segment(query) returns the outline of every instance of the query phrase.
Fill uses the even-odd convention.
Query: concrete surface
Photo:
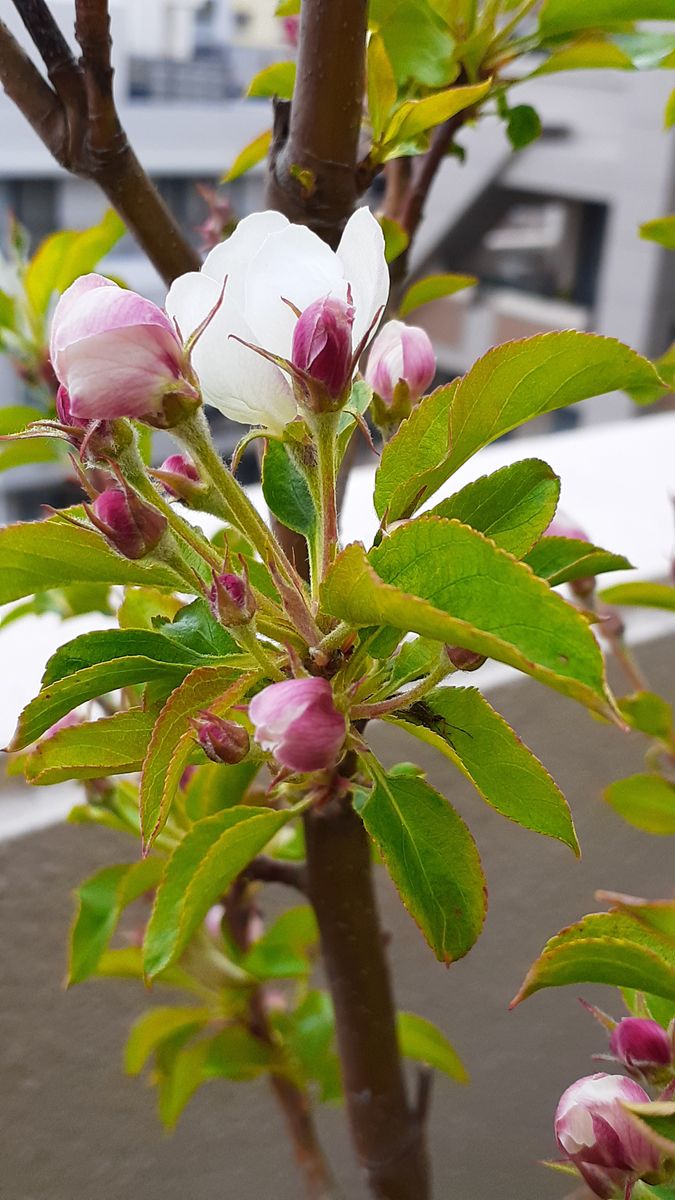
[[[673,841],[649,837],[625,826],[598,798],[604,783],[641,768],[641,742],[597,723],[571,702],[527,681],[496,689],[492,699],[553,773],[573,806],[585,858],[578,864],[563,847],[517,828],[489,810],[446,762],[414,740],[403,747],[400,736],[378,727],[372,738],[387,760],[404,755],[423,764],[470,822],[480,848],[490,888],[490,910],[484,934],[468,958],[448,970],[438,966],[384,879],[381,887],[385,926],[393,934],[392,953],[399,1004],[438,1022],[461,1052],[474,1081],[467,1090],[437,1079],[431,1121],[437,1200],[563,1200],[565,1182],[539,1166],[537,1160],[553,1153],[551,1121],[558,1095],[574,1078],[593,1070],[588,1054],[603,1049],[603,1037],[575,1001],[579,992],[617,1010],[613,994],[603,988],[576,988],[540,993],[510,1015],[506,1005],[547,936],[594,907],[593,892],[599,887],[655,896],[673,893]],[[129,843],[102,831],[56,825],[0,846],[3,923],[0,944],[4,975],[0,986],[1,1200],[123,1200],[140,1194],[146,1200],[299,1200],[300,1194],[279,1118],[264,1086],[213,1083],[196,1095],[173,1137],[163,1135],[155,1118],[152,1092],[122,1074],[121,1053],[127,1028],[148,1000],[133,983],[91,982],[66,993],[61,989],[72,888],[93,870],[129,853]],[[323,1113],[320,1125],[349,1200],[364,1200],[347,1146],[340,1112]],[[640,647],[640,658],[654,687],[675,698],[672,640]]]

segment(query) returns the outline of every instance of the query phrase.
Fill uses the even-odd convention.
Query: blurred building
[[[460,135],[466,162],[448,157],[432,190],[412,258],[415,271],[448,270],[476,273],[481,286],[423,308],[415,318],[427,325],[438,353],[440,378],[461,372],[493,343],[548,329],[578,327],[616,336],[653,357],[664,351],[675,336],[675,282],[666,251],[637,237],[639,223],[672,210],[675,181],[675,137],[663,133],[663,112],[670,84],[665,72],[581,72],[530,79],[518,89],[518,102],[533,104],[542,117],[543,137],[514,155],[496,118],[486,118]],[[111,0],[117,92],[122,119],[139,156],[192,239],[207,210],[196,184],[217,182],[244,145],[270,126],[269,102],[241,99],[247,80],[262,66],[290,55],[270,0]],[[34,243],[58,227],[84,227],[100,218],[105,202],[92,184],[70,177],[56,165],[13,104],[0,95],[0,237],[11,210],[29,230]],[[122,239],[103,268],[160,302],[165,289],[130,237]],[[44,500],[45,466],[0,474],[0,520],[30,512],[38,479]],[[613,396],[592,401],[569,414],[548,419],[548,425],[622,417],[634,411],[627,397]],[[241,217],[262,204],[262,166],[229,187],[233,209]],[[4,404],[21,402],[20,385],[0,358],[0,382]],[[50,5],[67,35],[72,38],[73,0],[55,0]],[[11,0],[0,0],[0,14],[27,45]],[[234,440],[224,421],[218,431],[225,447]]]

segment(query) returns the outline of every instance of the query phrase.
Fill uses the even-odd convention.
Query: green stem
[[[140,495],[146,499],[166,517],[172,531],[211,567],[220,570],[221,562],[218,552],[201,531],[194,527],[177,513],[172,505],[153,484],[147,474],[137,449],[134,445],[121,453],[118,460],[121,471],[125,478]]]
[[[408,691],[374,703],[355,705],[351,711],[351,719],[373,719],[401,709],[408,708],[422,698],[435,686],[448,676],[454,670],[443,650],[436,668],[422,680]]]
[[[311,544],[311,563],[312,597],[317,600],[321,583],[336,555],[339,541],[337,502],[337,469],[336,440],[340,413],[311,414],[307,419],[317,449],[317,462],[314,491],[318,517],[316,531]]]
[[[283,672],[278,667],[272,656],[266,650],[264,644],[258,639],[253,623],[230,628],[229,631],[242,649],[249,654],[261,667],[267,677],[279,682],[285,677]]]
[[[188,448],[191,454],[222,498],[225,518],[249,539],[265,564],[272,561],[283,578],[299,596],[306,608],[306,594],[302,583],[291,564],[275,541],[268,527],[246,494],[229,471],[213,444],[207,422],[201,409],[196,414],[173,429],[172,433],[181,444]]]

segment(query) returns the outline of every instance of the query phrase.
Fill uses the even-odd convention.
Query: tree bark
[[[4,24],[0,21],[0,82],[58,163],[72,173],[97,183],[167,284],[187,271],[200,269],[200,260],[139,162],[124,132],[114,102],[107,0],[76,0],[76,35],[82,51],[81,61],[76,62],[45,0],[14,0],[15,6],[44,62],[51,85],[46,82]]]
[[[296,88],[292,105],[278,104],[268,178],[267,205],[285,213],[294,222],[308,225],[334,248],[358,198],[359,190],[356,171],[365,81],[365,42],[367,23],[367,0],[310,0],[302,5]]]
[[[306,813],[305,828],[310,896],[319,924],[323,959],[334,1004],[347,1111],[358,1157],[373,1196],[381,1200],[424,1200],[429,1194],[429,1179],[423,1122],[408,1103],[398,1045],[394,1002],[375,898],[369,839],[361,821],[350,804],[335,797],[327,806]]]

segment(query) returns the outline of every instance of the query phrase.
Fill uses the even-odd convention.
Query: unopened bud
[[[210,760],[216,763],[233,765],[242,761],[249,754],[250,740],[247,731],[240,725],[235,722],[226,720],[208,712],[203,712],[193,723],[197,733],[197,739],[204,752]]]
[[[459,671],[473,671],[478,669],[485,663],[486,657],[468,649],[460,646],[450,646],[446,645],[445,650],[448,658],[453,667]]]
[[[271,752],[279,764],[294,772],[302,773],[323,770],[335,764],[345,739],[347,728],[345,716],[335,706],[333,693],[329,681],[323,678],[312,677],[285,681],[270,685],[255,696],[249,706],[249,716],[255,728],[255,741],[266,751]]]
[[[630,1071],[646,1075],[670,1066],[673,1058],[673,1046],[667,1033],[656,1021],[644,1018],[629,1017],[621,1020],[612,1031],[610,1038],[610,1053]]]
[[[568,1088],[560,1100],[555,1119],[555,1135],[561,1151],[575,1165],[595,1196],[608,1200],[626,1189],[641,1176],[658,1169],[661,1155],[657,1147],[637,1129],[624,1105],[649,1102],[648,1093],[634,1081],[623,1076],[600,1073],[579,1080]]]
[[[183,501],[188,504],[204,490],[196,467],[185,455],[176,454],[168,457],[157,470],[152,472],[154,478],[159,479],[170,496]]]
[[[381,400],[390,405],[395,401],[397,389],[403,384],[411,402],[416,403],[433,380],[436,370],[436,360],[432,344],[426,331],[419,327],[407,325],[400,321],[391,321],[384,326],[376,337],[370,352],[365,374],[367,381]]]
[[[246,576],[227,572],[220,574],[213,572],[213,585],[210,590],[210,603],[213,614],[226,628],[234,627],[249,623],[253,617],[257,608],[255,599]]]
[[[161,428],[170,428],[201,403],[186,351],[170,318],[155,304],[100,275],[92,273],[80,277],[62,295],[55,309],[51,330],[50,355],[54,372],[69,394],[71,414],[83,420],[107,420],[117,417],[132,417]]]
[[[336,400],[343,396],[350,384],[352,373],[352,328],[354,320],[354,308],[342,301],[328,296],[313,302],[300,315],[294,330],[292,348],[292,363],[325,388],[331,400]]]
[[[167,520],[159,511],[144,501],[130,489],[114,486],[101,493],[91,505],[84,506],[90,520],[119,553],[132,560],[143,558],[156,547],[167,529]]]

